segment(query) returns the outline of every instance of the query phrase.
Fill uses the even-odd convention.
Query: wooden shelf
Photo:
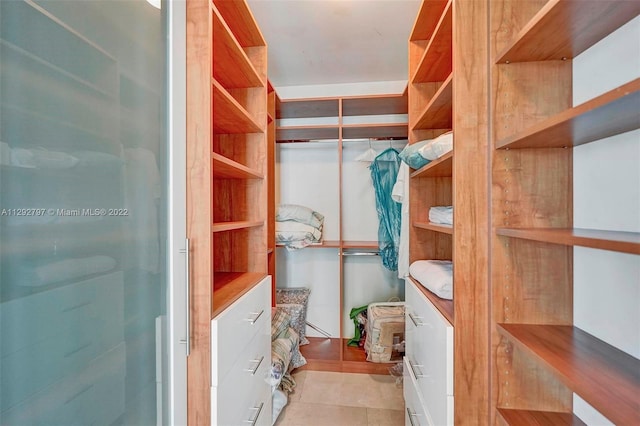
[[[422,178],[445,177],[453,177],[453,151],[446,154],[440,158],[436,160],[431,162],[420,169],[410,174],[411,178]]]
[[[575,107],[562,112],[539,123],[522,132],[497,142],[496,148],[536,148],[576,146],[640,128],[640,78],[638,78],[613,90]]]
[[[263,226],[265,221],[235,221],[233,222],[226,222],[214,223],[212,227],[212,232],[216,233],[221,232],[237,230]]]
[[[449,0],[431,0],[429,1],[423,1],[415,22],[413,28],[410,38],[411,41],[422,40],[426,40],[430,39],[432,34],[436,28],[444,10]]]
[[[215,6],[227,24],[241,46],[245,47],[256,46],[266,46],[266,42],[246,2],[236,2],[225,0],[213,0]]]
[[[568,387],[613,422],[617,424],[637,424],[640,419],[640,405],[637,400],[640,393],[640,361],[635,358],[575,327],[569,326],[547,325],[498,324],[498,330],[529,354],[552,370]]]
[[[266,273],[236,272],[214,272],[212,311],[211,317],[214,318],[259,283],[266,277]]]
[[[339,113],[339,103],[338,99],[308,98],[300,99],[282,100],[276,103],[276,117],[280,119],[295,118],[330,117],[338,117]]]
[[[212,80],[213,92],[213,125],[214,133],[221,134],[259,133],[263,131],[262,128],[240,104],[230,95],[220,83],[214,79]]]
[[[538,426],[543,425],[566,426],[587,426],[584,422],[572,413],[537,411],[508,409],[498,408],[498,412],[505,422],[506,424],[516,426]]]
[[[413,129],[435,129],[452,128],[453,111],[452,108],[452,90],[453,72],[446,79],[428,104],[425,109],[419,117]]]
[[[332,248],[340,248],[340,241],[327,240],[325,241],[324,241],[320,244],[313,244],[306,247],[305,248],[305,249],[309,249],[309,248],[313,249]],[[280,243],[276,244],[277,247],[285,247],[285,245]]]
[[[407,138],[408,134],[408,127],[407,123],[376,123],[374,124],[346,124],[342,126],[343,139],[381,138]]]
[[[342,248],[347,249],[375,249],[375,250],[379,249],[379,245],[378,241],[342,241]]]
[[[413,222],[413,226],[417,228],[424,229],[447,234],[452,235],[453,233],[453,227],[448,225],[436,224],[429,222]]]
[[[342,105],[342,116],[348,116],[375,115],[408,114],[408,98],[405,93],[400,95],[375,95],[364,97],[343,98]]]
[[[237,88],[260,87],[265,85],[255,68],[227,25],[223,19],[215,6],[212,7],[213,42],[213,51],[217,53],[213,55],[213,78],[227,88]]]
[[[443,81],[452,73],[452,0],[449,0],[438,23],[433,36],[429,42],[412,79],[412,83],[418,83]]]
[[[441,314],[454,326],[454,307],[453,300],[442,299],[430,291],[420,284],[417,280],[410,276],[409,278],[420,292],[431,301]]]
[[[612,231],[584,229],[576,228],[498,228],[496,231],[498,235],[503,236],[550,243],[571,246],[578,246],[634,254],[640,254],[640,233]]]
[[[298,126],[278,127],[276,130],[276,140],[279,142],[299,142],[311,140],[334,139],[339,139],[339,129],[338,125],[312,125],[310,126]]]
[[[307,364],[299,369],[302,370],[344,372],[370,374],[389,374],[388,369],[392,364],[376,363],[367,362],[365,353],[363,349],[354,347],[348,347],[346,343],[348,339],[308,337],[310,344],[300,346],[301,353],[307,359]],[[341,361],[341,348],[345,355]]]
[[[550,0],[544,6],[519,33],[512,42],[499,54],[495,63],[519,62],[570,59],[578,55],[636,16],[640,13],[640,3],[636,1],[580,1]]]
[[[213,167],[213,175],[214,179],[221,179],[225,178],[236,179],[263,179],[264,175],[255,170],[249,168],[241,164],[227,158],[217,153],[212,153]]]

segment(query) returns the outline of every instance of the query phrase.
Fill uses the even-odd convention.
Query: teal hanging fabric
[[[393,187],[396,181],[401,162],[398,152],[395,149],[389,148],[377,156],[372,163],[370,167],[375,193],[376,203],[376,207],[379,219],[378,237],[379,245],[379,252],[383,265],[388,269],[392,271],[396,271],[398,266],[398,252],[401,224],[401,205],[393,200],[391,196]]]

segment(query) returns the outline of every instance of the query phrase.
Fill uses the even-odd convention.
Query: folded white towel
[[[440,157],[449,152],[453,149],[453,132],[447,132],[437,137],[419,149],[419,154],[424,158],[428,160],[435,160]]]
[[[438,224],[453,225],[453,206],[434,206],[429,209],[429,221],[432,223]]]
[[[410,275],[418,281],[421,285],[441,298],[451,300],[453,297],[453,266],[451,261],[431,260],[419,260],[412,263],[410,267]]]

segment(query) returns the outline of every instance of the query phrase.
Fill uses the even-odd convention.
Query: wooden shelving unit
[[[409,40],[409,142],[415,143],[438,136],[450,130],[454,131],[454,150],[410,174],[410,262],[427,259],[453,260],[453,300],[440,299],[411,278],[413,284],[453,326],[453,424],[489,424],[489,357],[487,322],[489,318],[489,277],[484,264],[490,256],[489,237],[489,178],[487,171],[490,167],[488,129],[489,109],[487,89],[489,58],[486,42],[488,35],[489,2],[423,1]],[[453,205],[456,218],[452,227],[433,224],[427,220],[430,207]]]
[[[417,67],[412,74],[412,83],[444,81],[451,73],[452,69],[452,57],[453,53],[452,44],[453,33],[452,28],[452,18],[453,14],[452,9],[453,0],[447,2],[433,33],[429,41]],[[440,7],[437,3],[434,8]]]
[[[211,418],[211,357],[211,320],[263,280],[267,275],[275,247],[268,242],[272,212],[268,210],[269,182],[273,180],[273,149],[269,149],[269,138],[274,141],[275,125],[268,117],[275,115],[275,98],[267,82],[267,46],[245,1],[195,0],[187,3],[187,78],[189,82],[187,89],[187,185],[188,213],[187,234],[191,242],[191,353],[188,359],[188,423],[208,423]]]
[[[499,324],[497,329],[530,356],[534,357],[552,371],[570,388],[616,424],[634,424],[640,417],[640,405],[637,397],[640,393],[640,361],[575,327],[558,325]]]
[[[640,423],[640,405],[636,396],[640,391],[640,361],[576,327],[574,323],[574,246],[640,255],[640,233],[575,228],[573,224],[573,152],[570,148],[640,128],[640,79],[635,79],[577,106],[572,106],[572,59],[592,46],[640,13],[640,2],[579,2],[555,0],[515,8],[511,0],[492,1],[490,21],[491,75],[490,102],[492,106],[492,200],[491,281],[492,367],[491,424],[499,417],[507,424],[584,424],[573,412],[573,392],[617,425]]]
[[[268,117],[267,130],[267,197],[268,201],[267,214],[267,241],[268,273],[272,278],[272,307],[276,304],[276,261],[275,220],[276,212],[275,199],[276,189],[275,184],[276,178],[275,169],[276,147],[276,124],[275,120],[276,114],[276,106],[279,101],[279,97],[272,85],[268,81],[267,90],[267,113]]]
[[[640,117],[637,112],[640,108],[640,79],[636,79],[578,106],[568,109],[514,135],[505,138],[497,142],[496,148],[547,148],[575,146],[623,133],[640,127]]]
[[[342,159],[342,148],[354,139],[405,139],[408,134],[407,123],[397,118],[408,113],[407,93],[401,94],[279,100],[276,107],[277,121],[295,119],[322,119],[336,124],[309,124],[277,126],[277,143],[308,142],[320,140],[337,141],[338,158]],[[302,346],[301,350],[309,364],[303,368],[315,370],[354,372],[377,374],[388,374],[388,366],[367,362],[363,349],[347,347],[341,336],[346,335],[342,329],[343,317],[344,270],[341,262],[340,267],[340,336],[328,339],[320,338],[309,338],[312,344]],[[310,245],[304,249],[337,249],[336,261],[342,262],[343,254],[359,250],[370,252],[378,251],[379,246],[377,241],[352,241],[340,240],[326,240],[319,244]],[[395,120],[390,122],[377,122],[366,117],[393,115]],[[342,211],[342,195],[340,195],[340,211]],[[340,163],[340,176],[342,176],[342,163]]]

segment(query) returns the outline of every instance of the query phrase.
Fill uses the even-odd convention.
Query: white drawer
[[[212,380],[212,386],[218,386],[224,379],[230,369],[242,354],[249,343],[256,335],[260,334],[270,339],[270,329],[271,317],[270,313],[271,299],[271,278],[270,275],[212,320],[211,326]]]
[[[405,426],[432,426],[433,424],[424,408],[424,404],[421,399],[419,391],[415,380],[411,374],[409,374],[410,369],[406,357],[404,359],[403,372],[404,376],[403,385],[403,390],[405,402]]]
[[[270,426],[271,406],[270,387],[266,380],[271,365],[270,335],[257,334],[232,366],[219,386],[212,388],[212,425],[238,425],[251,423],[254,419],[259,420],[254,424],[262,424],[264,418],[268,417]]]
[[[406,287],[407,311],[406,325],[407,331],[407,347],[406,358],[410,374],[415,380],[426,405],[426,409],[436,425],[450,424],[452,420],[448,416],[448,397],[453,395],[453,328],[450,324],[424,295],[412,283]]]

